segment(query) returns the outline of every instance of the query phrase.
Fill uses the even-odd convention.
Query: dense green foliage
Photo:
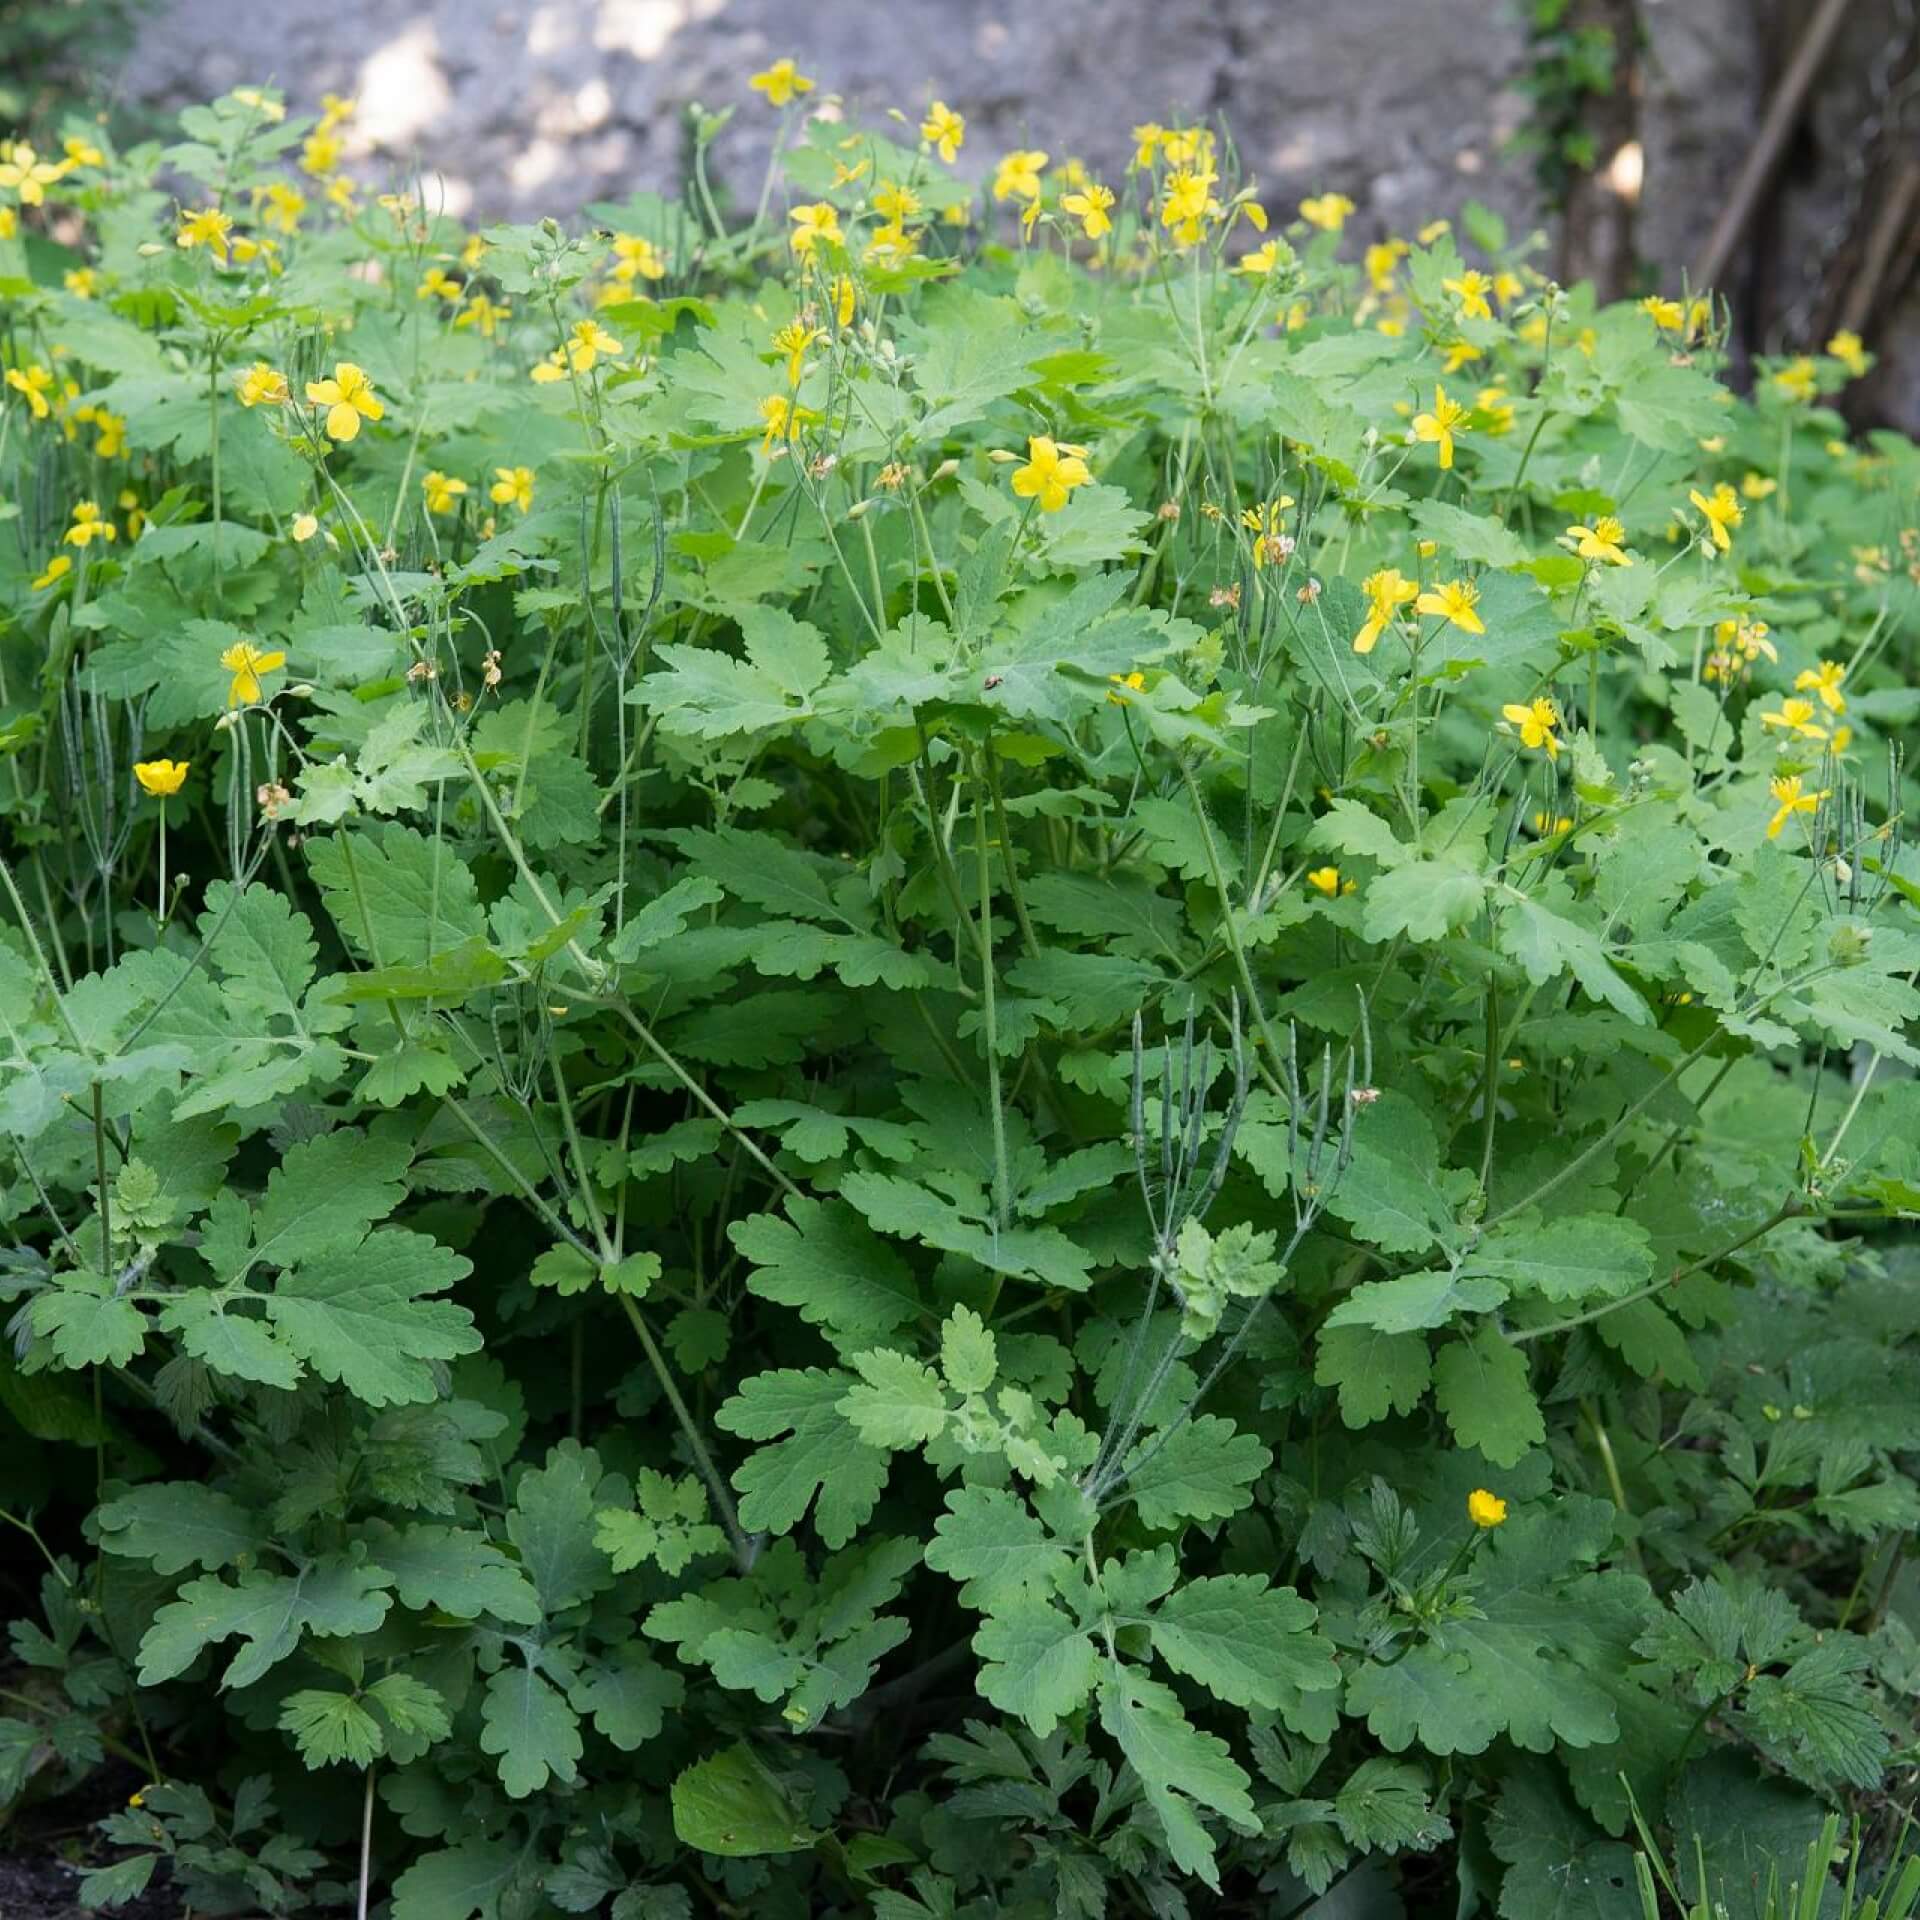
[[[1246,254],[1268,219],[1211,136],[1151,131],[1111,215],[1082,175],[1018,154],[971,200],[937,152],[788,112],[787,191],[747,226],[637,197],[578,239],[551,224],[470,235],[404,196],[357,204],[333,135],[239,94],[187,114],[174,147],[70,158],[0,246],[6,331],[0,563],[0,1211],[0,1500],[14,1545],[0,1799],[57,1794],[116,1764],[147,1777],[85,1893],[111,1906],[165,1865],[196,1914],[350,1905],[361,1871],[398,1920],[869,1914],[885,1920],[1235,1912],[1640,1917],[1661,1899],[1635,1820],[1672,1856],[1674,1897],[1751,1915],[1802,1874],[1829,1805],[1855,1814],[1870,1885],[1915,1761],[1920,1284],[1920,883],[1897,740],[1920,707],[1920,456],[1901,438],[1854,445],[1826,403],[1862,350],[1762,366],[1754,399],[1730,393],[1705,303],[1609,307],[1545,283],[1486,215],[1346,259],[1333,195]]]

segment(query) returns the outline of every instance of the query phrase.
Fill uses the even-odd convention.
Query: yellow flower
[[[45,198],[45,187],[58,181],[70,170],[71,162],[40,161],[32,145],[24,142],[16,142],[0,148],[0,187],[14,189],[22,206],[42,205]]]
[[[601,357],[612,359],[624,356],[626,349],[625,344],[590,318],[575,322],[565,347],[568,361],[573,371],[582,373],[590,371]]]
[[[138,496],[132,489],[123,489],[117,497],[116,504],[128,514],[126,532],[129,540],[138,540],[148,518],[141,506]]]
[[[522,514],[531,510],[536,475],[526,466],[495,467],[496,480],[489,490],[489,497],[497,504],[514,504]]]
[[[63,536],[63,544],[85,549],[96,538],[110,543],[117,539],[117,529],[112,521],[103,517],[100,507],[92,499],[78,502],[73,511],[73,523]]]
[[[896,182],[884,182],[876,186],[870,198],[870,204],[886,223],[898,229],[922,211],[922,204],[918,196],[910,189]]]
[[[430,267],[415,289],[415,298],[438,297],[455,306],[461,301],[464,291],[461,283],[451,278],[442,267]]]
[[[219,658],[219,665],[232,676],[226,705],[231,707],[258,703],[263,695],[260,675],[283,667],[286,655],[280,651],[262,651],[249,641],[240,641],[224,650]]]
[[[1309,871],[1305,876],[1309,885],[1327,897],[1334,897],[1340,892],[1341,880],[1338,868],[1332,865]]]
[[[1827,739],[1827,730],[1816,718],[1817,711],[1813,703],[1804,699],[1788,697],[1777,712],[1761,712],[1762,726],[1779,728],[1794,736],[1814,740]]]
[[[355,114],[357,104],[355,100],[343,98],[329,91],[323,93],[321,101],[322,112],[320,126],[330,132]]]
[[[791,209],[789,217],[795,224],[789,240],[794,253],[804,258],[822,241],[838,247],[844,238],[838,223],[838,212],[829,202],[818,202]]]
[[[952,164],[964,142],[966,124],[964,117],[936,98],[931,104],[920,128],[922,138],[931,145],[945,163]]]
[[[1418,613],[1444,618],[1451,624],[1473,634],[1484,634],[1485,626],[1475,610],[1479,596],[1477,586],[1464,579],[1440,584],[1420,594],[1415,604]]]
[[[67,270],[63,275],[62,283],[65,290],[79,299],[92,299],[97,295],[103,283],[101,274],[96,268],[85,267]]]
[[[1006,155],[998,164],[992,186],[993,197],[998,201],[1014,199],[1037,203],[1042,191],[1041,172],[1048,163],[1049,155],[1045,150],[1016,150]]]
[[[1109,691],[1107,699],[1111,704],[1127,705],[1126,691],[1142,691],[1145,685],[1145,674],[1136,670],[1124,675],[1110,674],[1109,679],[1113,686],[1124,691]]]
[[[1795,691],[1814,692],[1822,705],[1830,712],[1837,714],[1845,712],[1846,703],[1840,689],[1848,670],[1846,663],[1821,659],[1815,668],[1802,671],[1794,681]]]
[[[291,524],[291,535],[296,544],[303,544],[313,538],[319,531],[319,522],[317,516],[310,512],[303,512],[296,515]]]
[[[1475,1489],[1469,1495],[1467,1505],[1469,1518],[1475,1527],[1484,1530],[1491,1530],[1504,1524],[1508,1517],[1508,1506],[1505,1500],[1484,1489]]]
[[[828,296],[831,303],[836,325],[842,329],[849,326],[854,315],[856,300],[856,289],[854,281],[849,275],[842,274],[834,277],[829,286]]]
[[[1520,730],[1523,747],[1529,749],[1544,749],[1550,759],[1557,758],[1559,747],[1555,732],[1560,722],[1552,700],[1537,697],[1528,704],[1508,703],[1502,707],[1502,718]]]
[[[1474,411],[1482,417],[1478,427],[1493,437],[1502,436],[1511,431],[1514,423],[1514,406],[1503,385],[1495,384],[1477,390]]]
[[[1831,789],[1807,794],[1800,776],[1770,780],[1770,792],[1778,807],[1767,829],[1767,839],[1776,839],[1793,814],[1815,814],[1821,802],[1830,796]]]
[[[1371,286],[1377,292],[1385,293],[1392,289],[1397,264],[1410,250],[1406,242],[1395,237],[1368,245],[1363,256],[1363,265]]]
[[[614,260],[613,277],[630,284],[636,277],[656,281],[665,277],[667,270],[665,259],[653,241],[642,236],[620,233],[614,236],[612,246]]]
[[[769,395],[759,403],[759,411],[766,424],[763,439],[763,451],[771,457],[777,442],[790,441],[802,426],[819,422],[822,416],[817,410],[796,405],[785,395]]]
[[[47,367],[35,362],[23,371],[18,368],[9,368],[5,375],[5,385],[26,396],[33,418],[46,419],[52,410],[45,394],[53,389],[53,375]]]
[[[1509,306],[1524,293],[1525,287],[1519,276],[1510,270],[1503,269],[1493,276],[1492,289],[1495,299],[1503,308]]]
[[[1132,127],[1131,134],[1135,147],[1133,166],[1137,168],[1146,168],[1151,166],[1167,130],[1157,123],[1148,122]]]
[[[188,250],[205,245],[223,265],[227,262],[232,224],[230,217],[215,207],[198,210],[183,209],[179,216],[180,225],[175,237],[177,246]]]
[[[287,182],[274,182],[253,190],[253,200],[256,213],[262,223],[284,234],[293,235],[308,204],[304,194]]]
[[[1468,270],[1458,277],[1442,279],[1443,290],[1454,294],[1460,301],[1460,318],[1465,319],[1492,319],[1492,312],[1487,295],[1493,290],[1493,281],[1486,275],[1474,270]]]
[[[1604,516],[1590,528],[1584,525],[1569,526],[1566,530],[1566,537],[1575,543],[1575,552],[1582,560],[1603,562],[1618,566],[1632,565],[1631,557],[1624,550],[1625,533],[1621,520],[1612,516]]]
[[[460,258],[461,263],[470,273],[478,270],[490,248],[489,244],[481,233],[475,232],[467,237],[461,249]]]
[[[1342,229],[1347,219],[1355,210],[1355,203],[1345,195],[1335,192],[1329,192],[1299,202],[1299,215],[1310,224],[1324,231],[1337,233]]]
[[[1717,484],[1711,497],[1703,496],[1698,489],[1689,489],[1689,500],[1706,520],[1713,544],[1722,552],[1731,548],[1730,529],[1738,527],[1745,515],[1732,485],[1723,482]]]
[[[1439,467],[1449,470],[1453,463],[1455,435],[1467,432],[1464,424],[1468,409],[1447,397],[1443,386],[1436,384],[1433,412],[1416,414],[1411,424],[1415,441],[1436,444]]]
[[[1164,131],[1160,139],[1160,149],[1167,162],[1175,168],[1209,163],[1213,150],[1213,137],[1209,130],[1201,128]]]
[[[44,571],[32,580],[31,584],[34,591],[44,591],[55,584],[71,571],[73,563],[69,555],[57,554],[50,559]]]
[[[432,514],[445,514],[453,511],[459,499],[469,491],[466,481],[449,476],[438,470],[430,470],[422,479],[422,487],[427,509]]]
[[[82,136],[70,135],[63,138],[62,149],[69,168],[98,167],[105,165],[105,155],[101,148]]]
[[[177,793],[183,784],[189,770],[190,763],[185,761],[176,762],[165,758],[153,761],[134,763],[133,771],[140,786],[149,796],[164,797]]]
[[[256,361],[242,377],[239,388],[239,397],[244,407],[251,408],[261,404],[285,404],[289,397],[288,382],[284,374],[263,361]]]
[[[362,419],[377,421],[384,417],[384,409],[364,371],[354,363],[337,363],[332,379],[307,383],[305,391],[309,403],[327,408],[324,429],[328,438],[343,443],[352,441],[359,433]]]
[[[1443,346],[1442,372],[1450,375],[1484,356],[1482,349],[1462,336],[1457,336]]]
[[[1285,535],[1284,512],[1295,504],[1293,496],[1282,494],[1262,506],[1246,508],[1241,515],[1241,523],[1252,536],[1252,557],[1256,572],[1272,562],[1282,561],[1293,552],[1293,542]]]
[[[1777,490],[1778,482],[1773,478],[1750,470],[1743,477],[1740,484],[1740,493],[1748,501],[1764,500]]]
[[[1686,309],[1680,300],[1658,296],[1649,296],[1640,302],[1640,309],[1650,316],[1658,330],[1680,332],[1686,325]]]
[[[1172,230],[1177,245],[1184,247],[1196,245],[1204,233],[1206,220],[1219,212],[1219,206],[1212,193],[1218,177],[1210,165],[1178,166],[1167,177],[1162,191],[1161,224]]]
[[[1354,652],[1365,656],[1374,649],[1382,633],[1392,621],[1398,608],[1415,600],[1419,592],[1417,584],[1405,578],[1397,569],[1389,568],[1374,572],[1362,581],[1362,591],[1369,605],[1366,620],[1355,635],[1352,643]]]
[[[775,61],[769,68],[750,76],[749,88],[763,94],[771,106],[785,107],[796,98],[813,90],[815,83],[813,79],[799,72],[792,58],[784,57]]]
[[[1065,195],[1060,203],[1064,211],[1081,220],[1086,238],[1097,239],[1113,230],[1109,211],[1115,203],[1115,194],[1103,184],[1091,183],[1084,190]]]
[[[1818,394],[1817,368],[1811,358],[1799,355],[1786,367],[1776,370],[1771,377],[1774,387],[1789,401],[1795,403],[1811,402]]]
[[[243,234],[235,234],[231,244],[232,259],[237,263],[248,264],[257,259],[263,261],[270,273],[277,274],[282,271],[279,259],[279,244],[268,237]]]
[[[1028,464],[1018,467],[1011,478],[1014,495],[1036,500],[1042,512],[1052,513],[1064,508],[1073,489],[1091,480],[1083,449],[1060,445],[1048,436],[1030,436]]]
[[[1864,377],[1869,370],[1870,362],[1860,336],[1848,328],[1838,332],[1826,343],[1825,352],[1842,363],[1853,378]]]
[[[813,344],[826,337],[822,330],[808,326],[805,322],[795,319],[777,331],[772,338],[773,347],[785,356],[789,387],[798,387],[803,376],[805,355]]]
[[[465,305],[453,322],[456,329],[474,328],[486,339],[494,339],[499,323],[511,317],[511,308],[503,304],[495,304],[484,292],[476,291],[469,294]]]
[[[1252,277],[1264,278],[1274,271],[1279,261],[1279,242],[1270,240],[1259,247],[1251,250],[1239,262],[1235,271]]]
[[[257,113],[269,124],[277,124],[285,119],[285,106],[256,88],[244,87],[232,89],[232,98]]]
[[[103,459],[115,458],[124,453],[126,421],[125,417],[115,415],[104,408],[92,409],[93,424],[99,429],[94,451],[96,456]]]

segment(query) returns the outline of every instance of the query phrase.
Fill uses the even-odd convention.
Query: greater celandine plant
[[[125,1782],[82,1897],[112,1907],[165,1869],[196,1912],[390,1906],[396,1920],[530,1920],[539,1913],[991,1916],[1341,1911],[1651,1913],[1670,1851],[1690,1902],[1830,1877],[1829,1805],[1857,1818],[1854,1869],[1885,1851],[1915,1752],[1920,1324],[1920,883],[1901,740],[1920,708],[1920,457],[1896,434],[1850,438],[1831,399],[1870,359],[1850,334],[1727,387],[1721,315],[1704,295],[1595,308],[1482,210],[1358,247],[1343,194],[1269,209],[1219,126],[1140,126],[1122,174],[1023,149],[968,185],[965,116],[939,99],[879,132],[818,113],[814,80],[783,59],[752,79],[780,131],[753,218],[723,219],[705,165],[719,116],[695,116],[692,194],[482,232],[350,178],[351,102],[301,121],[261,87],[183,113],[179,142],[110,153],[94,128],[3,156],[0,608],[1,1198],[0,1507],[15,1537],[0,1799]]]

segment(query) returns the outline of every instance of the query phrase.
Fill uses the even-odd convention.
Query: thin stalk
[[[750,1572],[757,1557],[755,1547],[742,1530],[729,1488],[714,1462],[665,1359],[633,1297],[624,1293],[617,1295],[683,1435],[729,1539],[739,1572]]]

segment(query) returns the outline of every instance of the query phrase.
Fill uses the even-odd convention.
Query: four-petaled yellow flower
[[[494,303],[484,292],[476,291],[469,295],[466,303],[453,322],[456,329],[474,328],[483,338],[494,339],[498,324],[511,317],[511,308],[503,303]]]
[[[1264,278],[1273,272],[1279,264],[1279,242],[1270,240],[1246,253],[1238,263],[1236,271],[1249,277]]]
[[[434,266],[429,268],[415,288],[416,299],[438,297],[456,306],[463,297],[464,289],[461,283],[451,278],[442,267]]]
[[[1760,716],[1763,726],[1780,729],[1796,737],[1812,740],[1827,739],[1827,730],[1817,717],[1818,711],[1812,702],[1799,698],[1785,698],[1778,712],[1762,712]]]
[[[1029,460],[1012,474],[1012,490],[1018,497],[1035,499],[1042,512],[1057,512],[1066,506],[1072,489],[1089,482],[1092,477],[1085,459],[1085,449],[1057,442],[1046,436],[1029,437]]]
[[[1453,463],[1455,435],[1467,432],[1464,422],[1469,410],[1447,396],[1443,386],[1436,384],[1433,411],[1415,414],[1411,424],[1415,441],[1436,445],[1439,467],[1449,470]]]
[[[1108,676],[1115,689],[1108,692],[1107,699],[1110,703],[1124,705],[1129,704],[1126,695],[1128,691],[1138,692],[1145,688],[1145,674],[1136,670],[1123,675],[1115,673]]]
[[[614,259],[613,278],[629,285],[636,277],[656,281],[666,276],[667,268],[666,261],[657,245],[647,237],[621,233],[614,235],[612,245]]]
[[[257,361],[243,374],[239,387],[239,397],[244,407],[252,408],[261,404],[285,404],[290,396],[286,375],[263,361]]]
[[[1676,299],[1654,295],[1645,298],[1639,303],[1642,311],[1648,314],[1657,328],[1663,331],[1679,332],[1685,327],[1687,318],[1685,305]]]
[[[1504,1524],[1508,1517],[1507,1501],[1484,1489],[1475,1489],[1469,1495],[1467,1505],[1469,1518],[1475,1527],[1484,1530],[1491,1530]]]
[[[1330,865],[1307,872],[1305,877],[1309,885],[1327,897],[1336,897],[1341,887],[1341,877],[1337,867]]]
[[[1784,368],[1776,370],[1772,376],[1773,386],[1792,403],[1810,403],[1818,396],[1818,371],[1812,359],[1806,356],[1798,356]]]
[[[1468,270],[1458,277],[1442,279],[1443,290],[1455,295],[1460,303],[1459,313],[1462,319],[1489,319],[1493,318],[1488,296],[1493,290],[1494,283],[1490,277],[1476,270]]]
[[[513,504],[522,514],[531,510],[536,475],[526,466],[495,467],[496,480],[489,490],[489,498],[498,504]]]
[[[140,786],[149,796],[164,797],[177,793],[183,784],[191,763],[163,758],[155,761],[135,763],[133,771]]]
[[[227,701],[229,708],[259,703],[262,695],[261,675],[284,666],[285,654],[281,651],[262,651],[250,641],[241,641],[223,650],[218,664],[232,676]]]
[[[1416,583],[1405,578],[1396,568],[1386,568],[1367,576],[1361,584],[1368,606],[1367,618],[1353,638],[1353,651],[1362,655],[1370,653],[1400,607],[1412,602],[1418,597],[1419,589]]]
[[[44,203],[46,186],[56,183],[71,169],[72,161],[42,161],[29,143],[15,142],[0,147],[0,187],[14,189],[22,206],[34,206]]]
[[[1861,378],[1868,372],[1870,363],[1861,336],[1849,329],[1842,329],[1826,342],[1825,352],[1842,363],[1853,378]]]
[[[763,94],[771,106],[784,107],[796,98],[813,90],[815,83],[813,79],[799,72],[792,57],[784,57],[777,60],[768,68],[749,77],[749,85],[752,90]]]
[[[1098,239],[1111,231],[1112,224],[1109,211],[1115,203],[1115,196],[1111,189],[1097,183],[1091,183],[1082,190],[1064,195],[1060,203],[1064,211],[1080,220],[1087,239]]]
[[[384,410],[367,375],[355,363],[337,362],[332,379],[307,383],[305,391],[309,403],[326,408],[324,428],[327,437],[337,442],[349,442],[358,435],[362,419],[377,421],[383,418]]]
[[[98,504],[91,500],[84,500],[77,503],[73,511],[73,523],[63,535],[63,544],[85,549],[96,538],[110,543],[116,540],[118,531],[112,520],[104,517]]]
[[[24,370],[16,367],[6,370],[5,385],[26,396],[33,418],[46,419],[52,410],[45,394],[53,389],[54,381],[51,371],[42,364],[33,363]]]
[[[789,239],[794,253],[804,258],[822,241],[837,246],[842,244],[844,237],[839,226],[837,209],[830,203],[820,202],[792,208],[789,217],[795,225]]]
[[[992,186],[993,197],[999,201],[1014,199],[1037,203],[1042,191],[1041,172],[1048,163],[1049,155],[1045,150],[1016,150],[1006,155],[998,164]]]
[[[920,128],[921,137],[930,144],[945,164],[952,164],[964,142],[966,123],[964,117],[936,98],[931,104]]]
[[[1632,565],[1631,556],[1624,550],[1625,532],[1622,522],[1616,517],[1604,516],[1596,521],[1593,526],[1576,525],[1566,528],[1566,537],[1574,542],[1576,555],[1583,560],[1601,562],[1619,566]]]
[[[1797,814],[1814,814],[1824,800],[1830,796],[1831,789],[1810,793],[1805,792],[1802,777],[1792,776],[1770,780],[1770,792],[1778,807],[1767,829],[1767,839],[1777,838],[1791,817]]]
[[[1509,703],[1502,706],[1503,719],[1519,729],[1523,747],[1527,749],[1544,749],[1550,759],[1557,758],[1559,746],[1555,731],[1560,723],[1556,708],[1550,699],[1537,697],[1527,704]]]
[[[1415,604],[1419,613],[1443,618],[1453,625],[1473,634],[1484,634],[1485,626],[1477,613],[1478,587],[1470,581],[1456,580],[1439,584],[1420,594]]]
[[[1328,192],[1299,202],[1299,215],[1310,224],[1324,231],[1339,232],[1355,209],[1355,203],[1345,195],[1335,192]]]
[[[1203,236],[1208,218],[1220,211],[1212,191],[1219,178],[1211,164],[1178,166],[1168,175],[1164,185],[1161,210],[1161,224],[1172,230],[1176,244],[1184,248],[1197,244]]]
[[[1720,482],[1711,496],[1704,495],[1697,489],[1689,489],[1689,500],[1706,520],[1712,543],[1721,551],[1728,551],[1732,544],[1730,530],[1740,525],[1745,515],[1738,496],[1731,484]]]
[[[564,348],[572,371],[582,373],[590,371],[600,358],[619,358],[627,352],[624,343],[590,318],[575,323]]]
[[[454,511],[459,499],[469,491],[466,481],[448,475],[436,469],[424,475],[421,483],[427,510],[434,514],[444,514]]]
[[[287,182],[275,182],[253,190],[255,211],[262,223],[285,234],[294,234],[307,206],[306,196]]]
[[[31,585],[34,591],[43,591],[54,585],[72,570],[73,563],[70,556],[63,553],[53,556],[41,574],[33,578]]]
[[[1840,690],[1848,670],[1846,663],[1821,659],[1815,668],[1804,670],[1794,680],[1795,691],[1813,692],[1828,711],[1838,715],[1846,711],[1846,702]]]
[[[180,223],[176,236],[176,245],[185,250],[205,245],[223,265],[227,262],[232,226],[231,218],[216,207],[197,210],[183,209],[179,217]]]

